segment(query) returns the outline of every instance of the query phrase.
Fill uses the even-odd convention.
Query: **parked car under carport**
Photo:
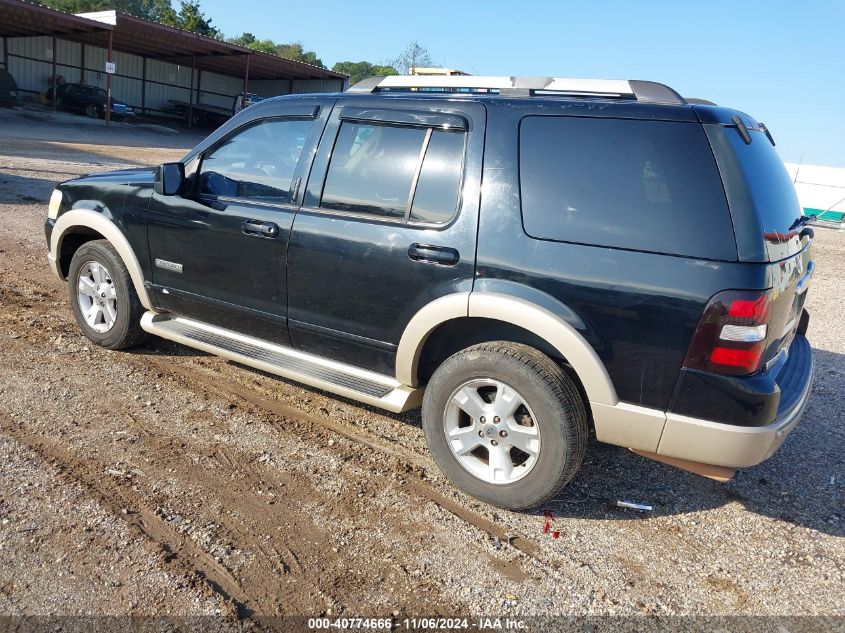
[[[99,87],[72,83],[66,83],[57,87],[56,92],[57,106],[65,109],[79,111],[83,113],[90,118],[104,118],[106,106],[109,100],[107,91]],[[134,116],[134,110],[131,106],[111,97],[111,116],[117,118],[127,116]]]

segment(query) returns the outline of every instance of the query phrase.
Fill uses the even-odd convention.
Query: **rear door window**
[[[524,230],[535,238],[721,260],[736,260],[737,254],[732,225],[723,187],[712,152],[701,125],[692,123],[594,118],[529,116],[523,119],[520,128],[520,185]]]
[[[426,133],[426,129],[394,126],[363,124],[344,122],[341,126],[332,156],[324,189],[321,206],[328,209],[377,215],[393,218],[404,218]]]
[[[381,217],[404,222],[439,224],[449,221],[456,214],[462,177],[466,133],[423,128],[360,122],[344,121],[337,136],[322,195],[321,208]]]

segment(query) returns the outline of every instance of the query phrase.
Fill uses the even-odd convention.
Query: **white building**
[[[790,163],[786,163],[787,169],[795,185],[799,200],[804,211],[805,215],[816,214],[821,222],[835,224],[845,229],[845,168],[829,167]]]

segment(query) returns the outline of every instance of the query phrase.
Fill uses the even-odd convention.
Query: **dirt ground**
[[[583,469],[560,497],[536,512],[512,513],[491,508],[457,492],[441,476],[427,454],[417,412],[394,416],[158,339],[139,349],[117,353],[92,346],[77,328],[68,303],[66,286],[50,273],[42,226],[53,184],[86,172],[178,159],[200,137],[126,125],[109,130],[73,121],[84,118],[0,109],[0,561],[0,615],[290,615],[403,616],[491,614],[505,616],[622,614],[661,617],[678,614],[845,615],[845,409],[845,233],[816,229],[817,274],[809,294],[810,336],[817,364],[812,399],[803,422],[771,461],[739,472],[733,483],[719,484],[592,441]],[[621,499],[654,503],[654,511],[642,514],[613,507]]]

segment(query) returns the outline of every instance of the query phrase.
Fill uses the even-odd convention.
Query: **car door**
[[[249,120],[193,158],[186,169],[188,192],[183,196],[161,196],[154,193],[149,207],[148,230],[154,296],[159,308],[281,344],[289,344],[287,325],[286,251],[296,208],[297,193],[333,102],[315,99],[277,104],[271,115]]]
[[[404,328],[418,309],[443,295],[472,290],[486,109],[479,103],[430,101],[413,99],[364,97],[345,101],[331,116],[316,157],[304,203],[295,220],[288,255],[289,322],[292,344],[301,350],[393,375],[396,350]]]

